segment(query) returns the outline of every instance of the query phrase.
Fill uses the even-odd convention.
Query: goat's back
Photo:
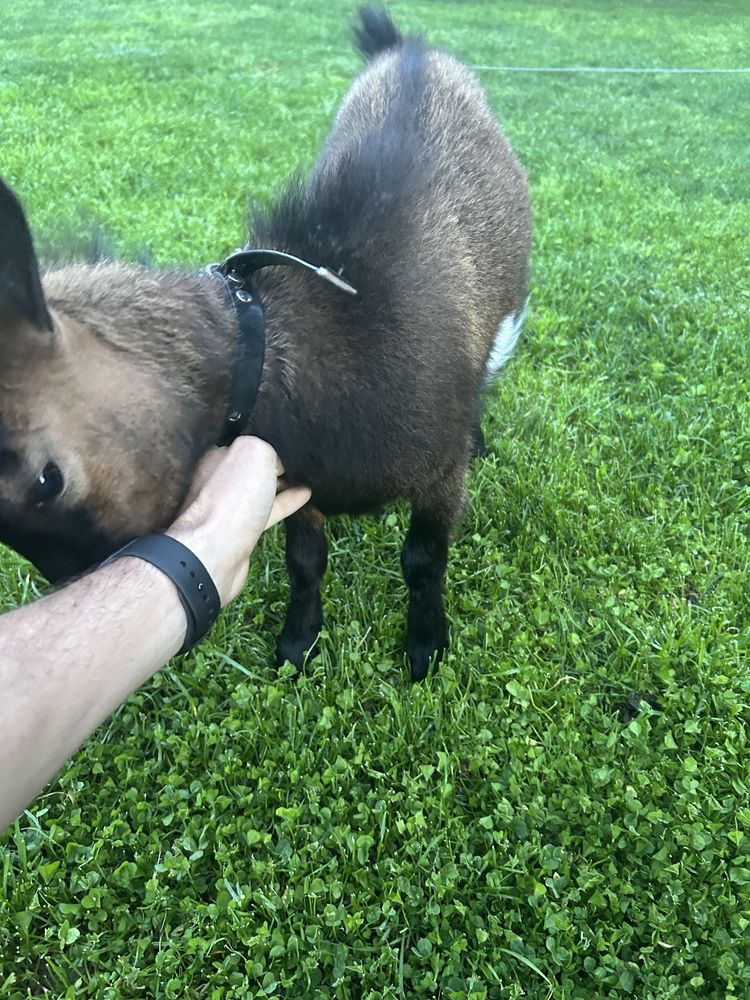
[[[491,111],[484,92],[471,72],[448,53],[426,49],[417,38],[380,53],[355,81],[342,104],[327,143],[317,163],[313,183],[331,180],[358,156],[368,156],[373,136],[384,157],[375,199],[391,197],[411,219],[414,244],[413,262],[433,268],[436,279],[451,276],[454,293],[460,296],[468,315],[478,314],[489,323],[487,349],[502,317],[520,312],[526,296],[531,233],[530,204],[525,174]],[[405,181],[403,195],[398,197],[399,172]],[[394,169],[388,176],[388,160]]]
[[[440,464],[465,462],[471,424],[476,418],[485,366],[502,319],[519,312],[526,297],[530,238],[530,207],[525,175],[492,114],[480,86],[468,70],[449,55],[427,49],[420,39],[408,39],[375,56],[350,88],[309,179],[292,185],[270,213],[257,221],[255,237],[341,271],[360,293],[354,300],[292,272],[262,279],[261,291],[268,302],[268,337],[295,370],[288,378],[288,407],[294,408],[299,436],[306,418],[316,442],[305,441],[303,480],[311,483],[316,460],[327,467],[320,478],[345,477],[347,490],[377,503],[405,493],[407,478],[423,479]],[[368,468],[352,467],[352,452],[368,454]],[[323,448],[333,450],[324,461]]]

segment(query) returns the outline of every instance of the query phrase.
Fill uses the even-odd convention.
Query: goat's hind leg
[[[277,642],[276,663],[279,667],[287,660],[300,670],[303,665],[305,654],[313,646],[322,626],[321,582],[327,565],[327,542],[325,534],[325,516],[308,503],[300,510],[286,519],[286,563],[290,581],[291,595],[284,626]]]
[[[448,631],[443,602],[443,591],[449,543],[452,530],[463,508],[465,495],[464,470],[456,468],[438,485],[428,499],[426,495],[413,501],[411,522],[401,554],[401,565],[409,591],[409,601],[406,642],[412,681],[421,680],[427,675],[431,662],[438,662],[447,646]]]
[[[476,459],[485,457],[489,454],[479,417],[478,416],[472,430],[472,448],[471,455],[472,459]]]

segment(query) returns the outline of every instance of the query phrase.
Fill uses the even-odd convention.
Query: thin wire
[[[637,74],[750,74],[750,67],[744,68],[675,68],[653,67],[601,67],[587,66],[551,67],[497,66],[471,65],[470,68],[480,71],[514,72],[531,73],[592,73]]]

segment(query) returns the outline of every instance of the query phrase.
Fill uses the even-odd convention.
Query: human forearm
[[[106,567],[32,605],[5,616],[0,641],[0,830],[6,825],[101,722],[180,648],[186,631],[186,616],[173,584],[163,573],[139,559],[128,558]]]
[[[165,574],[137,557],[122,558],[40,601],[0,617],[0,830],[25,806],[68,757],[108,714],[184,645],[188,622],[175,586]],[[271,447],[255,438],[241,438],[228,448],[214,451],[201,462],[186,508],[167,532],[190,549],[203,564],[217,587],[222,606],[238,595],[244,583],[249,556],[263,530],[298,509],[310,496],[305,488],[284,489],[277,477],[282,470]]]

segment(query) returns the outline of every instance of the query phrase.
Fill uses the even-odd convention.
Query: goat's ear
[[[15,326],[19,320],[25,320],[40,330],[52,333],[54,326],[44,298],[38,265],[28,224],[19,201],[9,187],[0,178],[0,338],[6,325]]]

